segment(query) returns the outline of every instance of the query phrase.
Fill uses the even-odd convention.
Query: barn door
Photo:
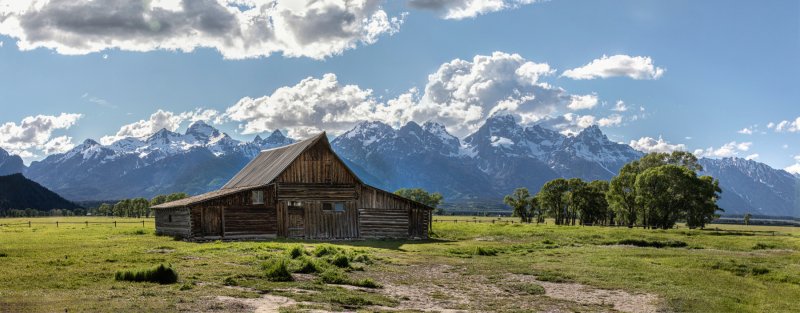
[[[304,237],[305,231],[304,226],[304,209],[301,207],[290,206],[288,210],[288,237],[293,238],[300,238]]]
[[[222,214],[221,208],[205,207],[207,208],[203,208],[202,217],[202,231],[205,236],[220,236],[222,233]]]

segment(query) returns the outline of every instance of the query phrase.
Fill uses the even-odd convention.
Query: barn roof
[[[320,134],[312,137],[286,146],[265,150],[250,162],[222,187],[218,190],[195,196],[151,207],[155,209],[181,207],[209,200],[231,194],[241,191],[266,185],[272,182],[276,178],[299,156],[306,150],[321,140],[329,146],[325,131]],[[358,179],[356,175],[351,172],[356,179]]]
[[[222,187],[222,190],[227,189],[245,187],[252,187],[264,185],[269,183],[280,175],[300,154],[323,138],[327,140],[325,132],[318,135],[296,143],[281,147],[262,151],[259,155],[250,162]]]

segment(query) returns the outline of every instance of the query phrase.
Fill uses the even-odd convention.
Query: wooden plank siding
[[[275,189],[274,184],[262,187],[255,188],[238,192],[191,205],[192,237],[217,237],[251,235],[278,235],[278,216],[276,208]],[[261,190],[264,194],[264,204],[252,204],[252,194],[253,190]],[[219,232],[215,232],[218,224]]]
[[[302,153],[276,178],[275,182],[280,183],[313,183],[346,184],[356,184],[358,180],[333,152],[328,145],[327,140],[318,142]]]
[[[361,228],[361,237],[366,238],[428,238],[428,229],[430,221],[429,209],[422,205],[396,195],[364,184],[361,188],[359,203],[359,224]]]
[[[155,215],[156,233],[159,235],[173,236],[182,238],[191,236],[191,225],[190,210],[187,208],[171,208],[167,209],[155,210]]]

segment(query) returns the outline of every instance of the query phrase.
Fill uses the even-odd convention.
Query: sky
[[[68,150],[89,137],[106,144],[125,137],[145,137],[164,127],[179,132],[195,120],[205,120],[238,139],[245,140],[279,129],[298,139],[322,130],[338,135],[364,120],[379,120],[398,128],[408,122],[438,121],[457,137],[467,136],[493,114],[511,113],[523,124],[542,123],[565,134],[574,134],[591,125],[597,125],[612,139],[646,152],[686,150],[705,157],[745,157],[800,174],[800,1],[695,1],[451,0],[345,1],[205,0],[101,1],[79,0],[0,0],[0,147],[23,157],[26,163]]]

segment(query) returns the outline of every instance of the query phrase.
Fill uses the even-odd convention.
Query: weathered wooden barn
[[[157,233],[195,240],[217,239],[262,238],[352,239],[365,238],[427,238],[433,208],[365,184],[351,171],[332,149],[326,135],[322,134],[287,146],[263,151],[219,190],[176,201],[154,206]]]

